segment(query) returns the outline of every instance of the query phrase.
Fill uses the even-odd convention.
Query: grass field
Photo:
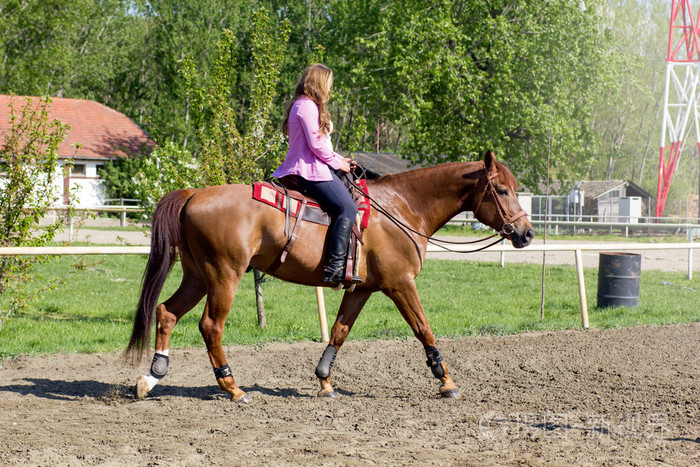
[[[510,264],[501,269],[498,264],[462,261],[428,260],[417,282],[425,311],[437,337],[518,333],[526,331],[580,328],[581,322],[575,269],[568,266],[547,266],[544,318],[540,319],[541,283],[541,266]],[[146,260],[145,256],[126,256],[87,257],[93,265],[69,278],[67,283],[33,303],[29,309],[15,313],[4,326],[0,338],[0,358],[54,352],[92,352],[124,349],[130,335],[131,323],[140,290],[140,280]],[[247,273],[239,288],[224,334],[224,344],[254,344],[276,341],[320,340],[314,289],[276,281],[263,284],[268,329],[260,329],[257,324],[252,275]],[[597,270],[585,270],[590,326],[602,328],[641,325],[657,325],[700,320],[700,278],[689,282],[682,273],[642,272],[639,308],[596,309]],[[411,331],[389,299],[378,292],[369,300],[352,331],[350,339],[403,338],[413,337]],[[204,346],[197,327],[203,303],[182,319],[175,329],[171,343],[175,347]],[[41,267],[45,279],[66,272],[75,258],[64,257]],[[334,320],[342,293],[325,290],[329,324]],[[179,284],[181,270],[175,265],[160,299],[166,299]]]

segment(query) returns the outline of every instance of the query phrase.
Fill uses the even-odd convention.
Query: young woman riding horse
[[[170,337],[176,323],[206,295],[206,303],[199,325],[219,387],[230,394],[233,401],[249,401],[248,396],[236,385],[221,343],[226,318],[232,305],[237,286],[249,266],[265,272],[275,261],[288,240],[284,233],[285,213],[252,199],[250,185],[229,185],[171,192],[161,199],[153,216],[151,251],[144,276],[143,287],[127,352],[140,358],[149,346],[154,308],[156,313],[155,354],[150,373],[138,379],[136,397],[144,397],[167,372]],[[510,240],[517,249],[527,246],[535,234],[516,198],[517,182],[509,170],[497,160],[493,152],[486,152],[483,161],[449,163],[387,176],[366,183],[375,206],[381,206],[386,213],[373,208],[368,226],[364,232],[364,244],[359,271],[361,281],[352,293],[346,290],[331,332],[330,341],[316,370],[322,388],[318,395],[332,397],[336,394],[330,382],[332,363],[366,302],[374,292],[381,291],[393,301],[425,349],[430,370],[440,381],[440,394],[445,397],[457,397],[458,390],[439,351],[416,290],[415,279],[422,267],[429,237],[461,211],[473,211],[476,218]],[[318,246],[326,240],[326,226],[304,222],[300,227],[297,240],[287,259],[273,274],[280,279],[310,286],[325,286],[322,250]],[[183,271],[182,281],[177,292],[157,306],[159,294],[178,253]]]
[[[330,138],[333,128],[326,105],[331,94],[333,83],[333,74],[329,68],[320,64],[313,64],[304,71],[297,84],[294,97],[286,109],[283,130],[289,141],[289,150],[284,162],[272,175],[285,182],[291,178],[294,185],[300,186],[307,195],[315,199],[332,218],[326,245],[326,264],[324,268],[324,282],[334,286],[340,283],[345,278],[345,261],[347,254],[349,239],[358,209],[351,195],[336,173],[330,169],[348,173],[355,162],[351,159],[345,158],[334,152]],[[357,277],[353,277],[352,284],[362,281]]]

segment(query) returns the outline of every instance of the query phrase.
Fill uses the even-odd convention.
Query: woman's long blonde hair
[[[319,119],[320,135],[326,135],[330,133],[331,127],[331,118],[326,105],[329,99],[333,81],[333,74],[331,69],[321,64],[312,64],[304,70],[296,86],[295,93],[293,98],[286,107],[282,129],[285,136],[288,136],[288,123],[290,111],[293,105],[299,97],[304,96],[308,97],[318,106],[319,114]]]

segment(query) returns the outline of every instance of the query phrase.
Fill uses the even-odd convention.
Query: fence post
[[[500,267],[502,268],[504,267],[505,251],[501,251],[500,254]],[[505,242],[505,238],[502,238],[499,245],[504,246]]]
[[[692,258],[693,249],[689,247],[688,252],[688,272],[687,274],[688,280],[692,280],[693,265]],[[689,228],[687,230],[688,242],[692,244],[693,238],[693,229]]]
[[[328,326],[327,325],[325,305],[323,289],[322,287],[316,287],[316,294],[318,311],[320,328],[321,332],[322,342],[325,343],[329,342]]]
[[[578,282],[580,301],[581,308],[582,326],[585,329],[589,327],[586,295],[583,271],[582,259],[581,250],[576,248],[575,252],[576,266]]]

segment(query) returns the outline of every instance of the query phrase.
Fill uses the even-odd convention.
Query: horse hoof
[[[333,390],[329,390],[331,391],[324,392],[322,391],[318,393],[318,397],[331,398],[338,398],[339,396],[339,394]]]
[[[231,401],[241,404],[246,404],[250,402],[251,402],[251,397],[249,396],[245,393],[244,393],[236,398],[232,397]]]
[[[138,380],[136,384],[135,390],[136,398],[139,399],[143,399],[149,392],[149,386],[145,376],[141,376]]]
[[[449,398],[454,399],[459,398],[459,389],[455,387],[455,388],[440,391],[440,394],[442,398]]]

